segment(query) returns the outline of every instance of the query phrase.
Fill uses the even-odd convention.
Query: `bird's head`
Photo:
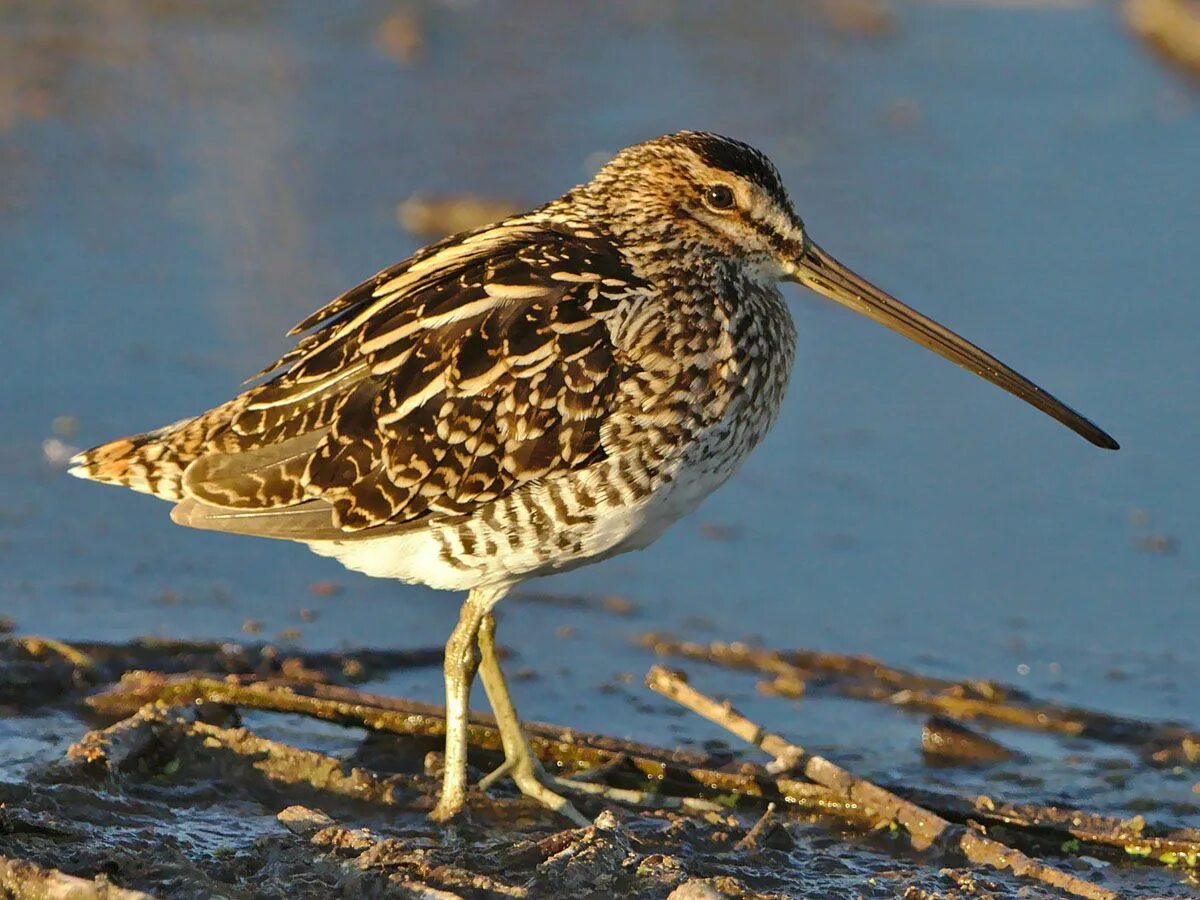
[[[606,227],[627,244],[636,244],[642,254],[656,257],[666,266],[715,266],[742,274],[753,280],[773,284],[788,275],[790,261],[802,255],[806,241],[803,223],[793,208],[776,167],[764,154],[741,142],[710,133],[685,131],[657,138],[622,150],[582,189],[594,203],[599,202]]]
[[[741,142],[712,133],[684,131],[657,138],[622,150],[588,183],[567,196],[589,209],[609,233],[637,258],[649,273],[677,279],[697,271],[722,272],[765,285],[787,279],[803,285],[878,322],[1010,392],[1066,425],[1097,446],[1117,450],[1117,442],[1094,424],[980,348],[866,281],[815,244],[792,204],[776,167],[764,154]]]

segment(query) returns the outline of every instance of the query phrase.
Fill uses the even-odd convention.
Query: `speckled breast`
[[[485,581],[513,581],[567,569],[651,544],[671,523],[686,515],[736,471],[773,424],[781,406],[794,357],[795,337],[792,321],[778,292],[772,288],[743,293],[737,302],[710,311],[701,324],[689,325],[674,309],[671,319],[632,308],[614,329],[639,366],[624,386],[625,403],[604,427],[605,458],[586,469],[523,488],[466,521],[433,528],[442,564]]]

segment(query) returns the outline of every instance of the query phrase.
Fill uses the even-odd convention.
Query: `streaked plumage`
[[[101,447],[80,457],[79,473],[175,500],[174,521],[195,527],[303,541],[361,571],[462,590],[534,575],[645,544],[727,478],[770,425],[783,395],[794,345],[790,319],[776,288],[717,260],[696,259],[668,227],[654,242],[631,254],[601,221],[593,199],[578,191],[531,213],[440,242],[354,288],[294,327],[299,343],[259,374],[270,379],[198,418]],[[654,281],[665,268],[675,286],[668,299]]]
[[[507,751],[520,787],[570,815],[579,815],[541,785],[547,777],[530,761],[498,668],[490,654],[491,606],[518,581],[645,546],[730,476],[774,423],[795,353],[793,325],[776,284],[790,277],[863,311],[1028,400],[1102,446],[1116,445],[1095,426],[973,346],[858,279],[810,242],[772,163],[747,145],[711,134],[683,132],[625,149],[591,181],[536,210],[432,245],[344,294],[296,326],[297,345],[261,372],[262,383],[196,418],[98,447],[77,457],[74,474],[139,490],[176,502],[172,518],[184,525],[298,541],[369,574],[472,592],[447,651],[448,732],[446,789],[438,815],[451,816],[462,804],[464,692],[475,672],[477,641],[484,651],[483,680],[502,724],[508,715]]]

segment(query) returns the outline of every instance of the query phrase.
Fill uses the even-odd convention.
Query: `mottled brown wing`
[[[534,479],[588,465],[602,455],[601,430],[626,371],[604,319],[642,288],[609,242],[517,222],[437,245],[354,289],[296,327],[313,331],[266,371],[285,370],[224,407],[229,414],[185,468],[176,520],[195,526],[303,540],[319,540],[410,524],[430,515],[462,516]]]

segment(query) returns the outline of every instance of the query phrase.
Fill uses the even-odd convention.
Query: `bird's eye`
[[[729,186],[722,184],[718,184],[708,187],[705,191],[703,197],[705,203],[711,210],[725,211],[731,209],[734,205],[735,198],[732,190]]]

